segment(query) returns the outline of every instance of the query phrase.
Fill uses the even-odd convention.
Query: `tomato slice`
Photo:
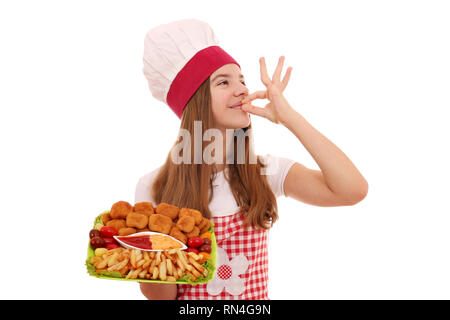
[[[203,239],[197,236],[196,237],[192,237],[188,239],[188,246],[193,248],[197,248],[203,245],[204,243]]]
[[[104,237],[111,237],[111,238],[116,235],[118,235],[118,233],[115,228],[108,226],[103,226],[100,230],[101,235]]]

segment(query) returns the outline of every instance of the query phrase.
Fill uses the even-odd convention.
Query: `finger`
[[[242,110],[249,113],[266,118],[266,110],[263,108],[257,107],[247,103],[242,105]]]
[[[266,99],[266,91],[258,91],[251,94],[250,94],[242,100],[242,103],[245,103],[250,102],[256,99]]]
[[[285,58],[284,56],[281,56],[278,61],[278,64],[272,78],[273,83],[274,82],[280,82],[281,75],[282,71],[283,65]]]
[[[264,56],[259,59],[260,65],[261,80],[266,87],[268,87],[271,83],[271,81],[267,72],[267,69]]]
[[[283,92],[286,87],[290,79],[291,74],[293,67],[290,66],[287,70],[282,82],[282,86]]]

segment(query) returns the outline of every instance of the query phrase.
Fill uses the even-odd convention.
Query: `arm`
[[[140,283],[140,288],[142,293],[147,299],[152,300],[176,300],[177,294],[177,284],[150,283]]]
[[[298,113],[294,109],[290,108],[290,116],[285,121],[280,122],[294,134],[308,151],[317,163],[321,170],[311,170],[298,163],[294,164],[289,171],[284,183],[284,188],[286,196],[314,205],[323,206],[353,205],[365,198],[368,192],[368,183],[348,157],[335,145],[311,125]]]
[[[242,101],[242,110],[266,118],[275,123],[280,123],[290,130],[299,140],[311,155],[322,171],[309,169],[298,163],[294,164],[289,171],[284,183],[285,195],[307,203],[322,206],[352,205],[362,200],[368,192],[368,183],[350,160],[340,149],[313,127],[297,112],[292,108],[282,93],[286,87],[293,67],[289,67],[282,81],[281,74],[284,61],[284,55],[280,58],[272,79],[268,75],[264,57],[259,59],[260,63],[261,80],[266,87],[267,91],[258,91],[245,97]],[[256,99],[267,99],[271,101],[263,108],[251,105],[250,102]]]

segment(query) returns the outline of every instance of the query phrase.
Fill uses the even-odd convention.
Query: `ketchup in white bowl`
[[[150,235],[139,235],[137,236],[117,236],[116,239],[121,242],[132,247],[147,250],[151,250],[152,248],[152,244],[150,240]]]
[[[176,239],[171,236],[156,232],[146,231],[126,236],[114,236],[113,238],[117,240],[121,245],[127,248],[143,250],[144,251],[163,251],[173,249],[177,249],[184,250],[188,247],[182,242]]]

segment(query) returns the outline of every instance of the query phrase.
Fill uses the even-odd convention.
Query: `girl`
[[[219,47],[213,31],[206,23],[193,19],[177,21],[151,29],[146,35],[144,55],[144,71],[154,97],[166,103],[181,119],[180,136],[171,149],[164,164],[141,178],[137,184],[135,202],[150,201],[155,205],[164,202],[178,206],[200,210],[204,216],[212,220],[217,240],[218,252],[217,268],[213,280],[206,284],[193,286],[188,285],[140,283],[141,292],[149,299],[268,299],[267,238],[268,230],[278,218],[276,198],[282,195],[310,204],[320,206],[332,206],[355,205],[367,195],[368,184],[358,170],[342,151],[313,127],[291,106],[283,95],[292,71],[290,66],[281,80],[284,57],[280,57],[272,79],[268,74],[264,58],[259,59],[261,79],[266,89],[249,94],[239,64]],[[312,170],[290,159],[270,155],[256,156],[253,151],[250,114],[263,117],[277,124],[284,125],[295,135],[316,161],[321,170]],[[256,99],[266,99],[270,101],[263,109],[250,104]]]

